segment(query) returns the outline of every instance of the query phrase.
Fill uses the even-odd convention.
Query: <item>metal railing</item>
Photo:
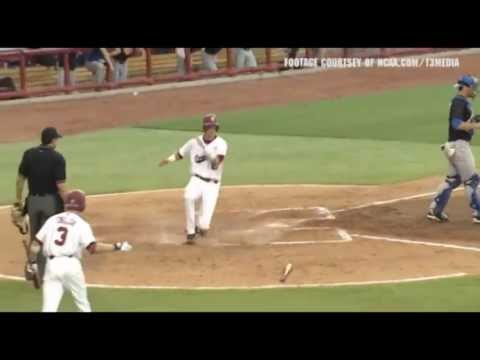
[[[232,48],[226,48],[226,67],[215,71],[204,70],[194,71],[192,64],[192,54],[189,48],[185,48],[185,74],[168,74],[154,75],[151,49],[145,47],[145,66],[143,75],[116,83],[111,81],[112,75],[111,70],[107,65],[106,82],[99,84],[92,82],[81,84],[71,84],[71,70],[69,64],[69,54],[83,52],[91,49],[81,48],[45,48],[40,49],[17,50],[0,52],[0,62],[13,61],[19,62],[19,87],[16,91],[0,92],[0,99],[22,98],[63,93],[70,93],[74,91],[86,91],[93,90],[98,91],[138,85],[150,85],[158,83],[185,81],[225,76],[235,76],[239,74],[277,71],[281,69],[283,65],[272,61],[272,48],[265,48],[265,62],[257,67],[236,69],[234,65]],[[50,55],[63,56],[64,86],[46,86],[39,88],[29,88],[27,74],[28,62],[41,55]],[[377,48],[365,49],[355,52],[350,48],[339,48],[343,57],[355,56],[360,57],[386,57],[442,51],[448,49],[430,48]],[[305,49],[305,56],[310,57],[310,49]]]
[[[234,76],[239,74],[275,71],[279,69],[280,65],[272,62],[271,51],[270,47],[265,49],[265,64],[252,68],[235,69],[233,62],[233,55],[231,47],[226,49],[226,53],[227,63],[225,68],[214,71],[193,71],[192,62],[192,55],[189,48],[185,49],[185,64],[186,74],[173,74],[153,75],[153,69],[152,54],[149,48],[144,49],[145,53],[145,67],[144,75],[116,83],[111,82],[112,75],[111,70],[107,65],[106,82],[101,84],[94,83],[80,84],[72,84],[71,79],[71,71],[69,63],[69,55],[88,50],[84,48],[49,48],[47,49],[19,50],[0,52],[0,62],[15,61],[19,62],[18,70],[19,72],[19,89],[16,91],[0,92],[0,99],[23,98],[37,96],[42,96],[61,93],[70,93],[74,91],[91,90],[102,90],[113,89],[135,85],[151,85],[157,83],[185,81],[224,76]],[[28,61],[42,55],[58,55],[63,56],[64,82],[64,86],[49,86],[38,89],[32,89],[28,87],[27,74],[27,67]]]

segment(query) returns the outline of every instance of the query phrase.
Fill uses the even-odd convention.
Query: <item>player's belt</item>
[[[201,176],[197,174],[194,174],[194,176],[206,182],[212,182],[216,184],[219,182],[219,181],[215,179],[207,178]]]
[[[64,257],[72,258],[74,255],[69,255],[55,256],[51,255],[47,257],[51,260],[55,258]]]

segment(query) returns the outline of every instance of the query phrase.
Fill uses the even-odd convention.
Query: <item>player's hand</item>
[[[29,262],[26,264],[25,271],[25,277],[27,281],[29,281],[33,280],[38,272],[38,265],[34,262]]]
[[[167,159],[163,159],[163,161],[162,159],[158,165],[160,167],[164,166],[170,163],[169,162]]]
[[[23,211],[24,207],[24,203],[21,201],[17,201],[15,202],[14,202],[12,206],[16,209],[20,211]]]
[[[28,233],[29,229],[29,220],[28,215],[24,215],[23,211],[23,207],[21,203],[14,203],[10,210],[11,220],[13,225],[17,227],[21,234],[24,235]]]
[[[114,249],[118,251],[124,251],[122,252],[131,251],[133,247],[127,242],[129,241],[122,241],[124,242],[119,242],[114,244]]]

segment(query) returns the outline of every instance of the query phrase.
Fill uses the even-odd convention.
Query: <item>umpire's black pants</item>
[[[63,211],[63,202],[58,194],[48,194],[44,195],[28,195],[27,206],[30,224],[30,233],[31,241],[34,240],[37,233],[48,219],[50,217]],[[37,258],[40,279],[42,279],[45,271],[46,259],[43,255],[43,251],[39,251]]]

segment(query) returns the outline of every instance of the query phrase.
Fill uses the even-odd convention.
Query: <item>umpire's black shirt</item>
[[[470,141],[473,135],[473,130],[465,131],[457,129],[460,124],[467,121],[471,118],[473,111],[470,103],[464,96],[458,95],[453,98],[450,108],[449,121],[449,137],[448,141],[451,142],[458,140]]]
[[[52,148],[47,146],[38,146],[25,151],[19,169],[19,174],[28,179],[29,194],[42,196],[48,194],[57,194],[58,190],[57,183],[65,182],[66,178],[66,164],[63,155],[59,153]]]

